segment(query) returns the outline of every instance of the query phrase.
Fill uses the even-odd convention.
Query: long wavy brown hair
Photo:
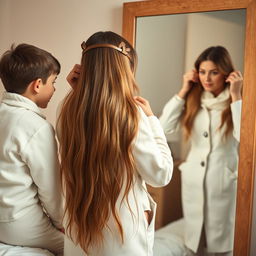
[[[234,67],[230,56],[228,52],[225,47],[219,46],[213,46],[215,47],[210,47],[203,51],[196,60],[194,65],[197,72],[199,72],[200,64],[204,61],[212,61],[216,65],[218,69],[223,75],[227,76],[234,71]],[[201,104],[201,95],[204,90],[199,80],[199,82],[193,86],[188,95],[186,100],[185,107],[182,117],[182,123],[184,128],[185,138],[187,139],[190,137],[193,126],[194,119],[200,108]],[[227,136],[233,128],[232,118],[230,104],[227,108],[223,110],[221,117],[221,123],[219,129],[226,124],[225,136]],[[225,83],[225,89],[229,84],[230,83]],[[231,104],[231,96],[229,100]]]
[[[133,185],[135,166],[132,150],[132,143],[137,133],[139,119],[134,96],[138,89],[134,79],[134,75],[137,61],[136,53],[132,46],[122,37],[112,32],[95,32],[83,45],[84,49],[96,44],[110,44],[118,47],[123,41],[129,56],[126,56],[115,49],[107,47],[100,47],[91,49],[83,53],[81,61],[81,73],[76,87],[66,97],[59,117],[61,169],[64,193],[66,202],[65,209],[65,217],[67,221],[67,233],[74,242],[78,243],[85,252],[89,252],[90,246],[103,244],[103,230],[108,227],[108,219],[112,215],[122,241],[124,241],[124,232],[116,204],[121,191],[125,190],[122,199],[128,200],[128,194]]]

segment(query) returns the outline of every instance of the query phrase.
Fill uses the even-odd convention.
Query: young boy
[[[55,90],[54,83],[60,71],[60,65],[57,59],[46,51],[28,44],[20,44],[15,48],[13,47],[3,55],[0,61],[0,77],[6,90],[0,103],[0,219],[0,241],[6,244],[45,248],[58,255],[63,255],[63,235],[60,231],[62,227],[62,202],[60,184],[59,167],[54,129],[45,119],[39,108],[46,108]]]

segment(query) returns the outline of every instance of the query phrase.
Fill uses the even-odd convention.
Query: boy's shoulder
[[[51,126],[52,126],[46,119],[43,114],[39,114],[31,110],[26,109],[22,111],[20,112],[22,112],[20,120],[20,122],[24,122],[28,124],[32,129],[32,127],[36,129],[46,125],[50,127]]]
[[[38,143],[45,143],[50,145],[55,139],[55,132],[53,126],[49,122],[39,115],[31,110],[24,108],[15,108],[8,106],[0,106],[0,114],[1,118],[0,127],[0,135],[1,133],[0,142],[1,146],[8,149],[17,150],[20,152],[24,152],[24,150],[30,142]]]
[[[0,126],[0,130],[4,130],[3,133],[5,130],[5,133],[12,134],[11,136],[14,137],[18,137],[22,136],[29,137],[40,131],[51,130],[52,133],[54,130],[53,126],[45,119],[43,115],[33,111],[34,110],[24,108],[22,107],[17,107],[16,105],[15,110],[9,107],[5,108],[0,108],[1,118],[3,122]]]
[[[36,113],[31,110],[25,110],[18,121],[19,127],[20,130],[24,130],[25,132],[30,134],[30,136],[40,131],[42,132],[48,130],[54,131],[54,129],[50,122],[47,121],[43,116]]]
[[[12,93],[4,93],[2,101],[0,105],[0,111],[3,122],[8,123],[15,125],[17,129],[25,127],[30,128],[29,130],[37,129],[45,125],[50,127],[51,125],[46,119],[36,104],[30,100],[20,95]]]

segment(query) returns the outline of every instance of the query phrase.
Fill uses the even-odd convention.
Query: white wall
[[[67,92],[69,88],[65,79],[66,76],[74,64],[80,62],[81,50],[80,45],[82,41],[87,39],[93,32],[110,30],[115,32],[121,34],[122,30],[122,8],[124,0],[44,0],[0,0],[0,33],[1,37],[0,44],[0,56],[13,44],[26,43],[33,44],[49,51],[59,60],[62,66],[61,72],[57,80],[55,94],[48,106],[44,112],[51,123],[55,123],[57,105]],[[0,94],[4,87],[0,85]]]
[[[8,40],[10,37],[10,22],[9,18],[10,8],[10,2],[1,0],[0,3],[0,33],[1,37],[0,44],[0,52],[2,55],[2,51],[8,48],[9,46]],[[0,93],[2,89],[3,91],[3,89],[0,85]]]

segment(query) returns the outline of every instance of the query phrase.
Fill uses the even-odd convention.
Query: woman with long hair
[[[58,123],[61,161],[61,170],[65,200],[65,221],[66,226],[65,255],[89,255],[98,256],[123,255],[135,256],[152,255],[152,251],[154,236],[155,203],[147,192],[145,183],[155,186],[163,186],[169,183],[172,175],[173,165],[172,157],[159,121],[153,114],[148,102],[141,97],[135,96],[138,90],[134,77],[137,59],[135,50],[124,38],[112,32],[97,32],[81,45],[83,50],[81,64],[74,66],[67,78],[72,87],[72,89],[65,99],[61,111]]]
[[[234,69],[229,53],[223,46],[217,46],[208,48],[202,52],[195,62],[195,69],[186,73],[183,77],[183,84],[178,94],[169,101],[164,108],[160,121],[166,134],[173,133],[179,126],[183,127],[185,138],[190,141],[190,148],[186,159],[180,166],[182,181],[182,201],[185,224],[185,245],[195,253],[199,251],[201,247],[206,247],[204,254],[211,253],[226,255],[232,255],[234,234],[235,210],[237,181],[238,151],[240,131],[241,109],[242,74]]]

